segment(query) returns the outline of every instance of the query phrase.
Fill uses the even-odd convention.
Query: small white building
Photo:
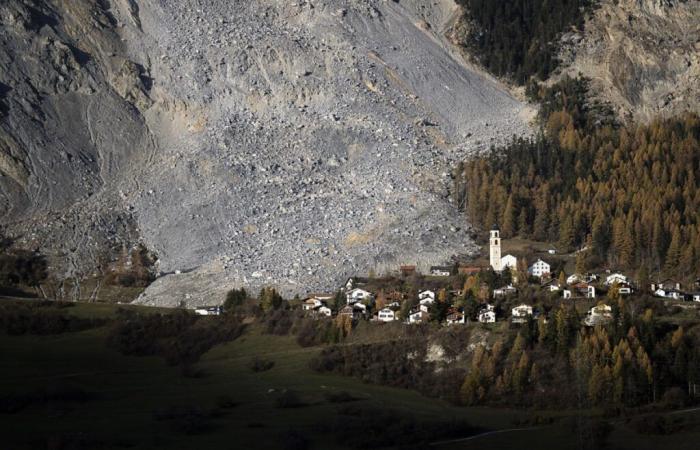
[[[448,325],[461,324],[465,323],[465,316],[462,312],[456,311],[452,311],[454,312],[449,313],[446,318],[446,324]]]
[[[421,323],[429,321],[430,317],[428,313],[420,310],[415,311],[415,310],[409,315],[409,319],[408,322],[412,324],[417,323]]]
[[[484,323],[496,323],[496,315],[493,304],[488,304],[480,310],[477,317],[479,322]]]
[[[214,306],[212,307],[204,307],[196,308],[194,312],[195,312],[196,315],[208,316],[209,315],[221,315],[224,309],[220,306]]]
[[[493,296],[496,297],[505,297],[511,295],[517,294],[517,288],[511,285],[507,285],[493,290]]]
[[[328,307],[324,305],[317,308],[316,310],[319,315],[328,317],[332,317],[332,310]]]
[[[323,306],[324,302],[323,301],[319,299],[314,297],[310,297],[310,298],[305,299],[302,304],[302,309],[305,311],[313,310],[322,306]]]
[[[677,300],[685,300],[686,294],[680,290],[674,289],[657,289],[654,293],[655,296],[665,298]]]
[[[430,274],[433,276],[445,277],[449,277],[450,276],[452,272],[452,268],[448,266],[432,266],[430,269]]]
[[[501,258],[501,270],[506,270],[504,269],[509,268],[511,270],[516,270],[517,268],[517,258],[511,254],[507,254]]]
[[[604,283],[606,286],[610,286],[616,283],[620,284],[625,283],[629,283],[628,279],[627,278],[624,274],[618,273],[612,273],[606,277],[606,279]]]
[[[539,259],[527,270],[531,275],[537,277],[541,277],[549,274],[551,270],[551,266],[543,260]]]
[[[428,299],[432,300],[432,302],[434,302],[436,297],[434,291],[429,290],[425,290],[425,291],[420,292],[418,296],[419,300],[422,301]]]
[[[692,297],[692,301],[696,302],[700,302],[700,292],[694,292],[690,294]]]
[[[533,315],[533,310],[532,306],[526,304],[522,304],[512,308],[511,314],[511,319],[513,323],[522,323],[526,322],[528,317]]]
[[[355,288],[347,292],[346,296],[347,304],[354,304],[358,302],[371,302],[373,298],[373,294],[365,290],[359,288]]]
[[[396,315],[395,311],[389,308],[382,308],[378,313],[378,320],[384,322],[390,322],[394,321],[398,319]]]
[[[606,304],[600,303],[589,310],[587,316],[584,320],[584,324],[588,326],[593,326],[600,325],[604,324],[608,322],[612,319],[612,307]]]
[[[567,277],[566,282],[569,286],[570,285],[583,281],[585,281],[585,277],[583,275],[579,274],[572,274]]]

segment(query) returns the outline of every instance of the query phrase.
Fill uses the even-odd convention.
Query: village
[[[415,265],[401,265],[396,275],[360,277],[351,277],[334,293],[314,293],[290,302],[291,306],[301,308],[306,314],[318,318],[345,317],[354,322],[362,320],[383,323],[399,321],[408,324],[435,322],[447,325],[463,324],[474,322],[489,324],[506,321],[519,326],[531,320],[547,320],[546,309],[536,306],[545,302],[568,302],[580,308],[584,306],[582,324],[591,327],[609,322],[613,316],[613,307],[618,300],[634,295],[645,295],[676,302],[691,301],[700,306],[700,278],[696,279],[690,290],[684,290],[681,281],[665,279],[642,286],[625,273],[609,270],[603,273],[574,273],[567,276],[562,269],[557,272],[551,263],[539,257],[529,267],[523,259],[511,254],[502,255],[502,241],[498,227],[494,225],[489,233],[489,264],[473,265],[456,263],[450,266],[431,266],[428,274],[420,274]],[[196,308],[195,313],[202,315],[218,315],[224,310],[220,307]],[[556,255],[556,250],[548,250],[548,255]]]

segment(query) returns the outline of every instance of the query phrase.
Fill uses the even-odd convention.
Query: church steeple
[[[490,232],[490,264],[494,271],[500,272],[502,270],[501,263],[501,246],[500,231],[497,225],[494,224]]]

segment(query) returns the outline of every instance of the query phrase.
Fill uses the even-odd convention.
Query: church
[[[516,271],[517,265],[517,259],[515,256],[508,254],[502,257],[501,256],[501,244],[500,231],[497,225],[494,225],[490,232],[490,264],[494,271],[499,272],[503,271],[506,267]]]

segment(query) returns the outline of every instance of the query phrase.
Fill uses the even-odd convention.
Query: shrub
[[[275,400],[275,406],[278,408],[297,408],[302,407],[306,405],[301,399],[299,395],[294,391],[290,390],[286,390],[279,396]]]
[[[263,372],[271,369],[274,365],[274,361],[268,360],[256,356],[251,359],[249,364],[249,368],[254,372]]]

